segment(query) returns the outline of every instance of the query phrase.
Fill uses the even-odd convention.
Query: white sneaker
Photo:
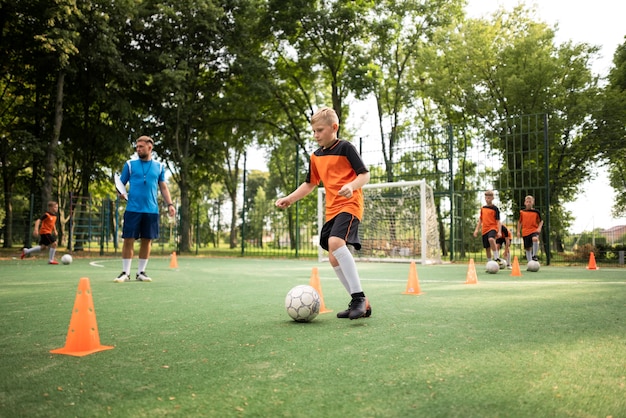
[[[114,279],[114,282],[119,283],[125,282],[129,282],[130,280],[130,278],[128,274],[124,272],[122,272],[118,277]]]
[[[148,276],[147,276],[145,272],[141,272],[136,275],[136,280],[139,281],[150,282],[153,280]]]

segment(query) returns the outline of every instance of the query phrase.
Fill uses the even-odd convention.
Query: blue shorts
[[[361,250],[361,244],[358,235],[358,227],[360,223],[359,219],[353,215],[345,212],[342,212],[324,224],[320,236],[320,246],[327,251],[329,250],[329,238],[332,236],[338,237],[344,240],[348,244],[353,246],[357,250]]]
[[[132,238],[137,239],[141,238],[150,239],[156,239],[159,235],[159,214],[149,213],[142,213],[125,211],[124,216],[124,221],[122,234],[122,238]]]

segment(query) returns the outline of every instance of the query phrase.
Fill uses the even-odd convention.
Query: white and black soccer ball
[[[499,264],[495,261],[493,260],[489,260],[486,265],[486,269],[487,273],[494,274],[495,274],[499,272],[500,268]]]
[[[499,264],[500,271],[501,270],[503,270],[507,268],[508,264],[506,260],[504,259],[500,259]]]
[[[540,265],[538,261],[537,261],[532,260],[528,262],[527,267],[527,271],[534,272],[538,272],[540,268]]]
[[[73,260],[72,256],[70,254],[66,254],[62,256],[61,260],[62,264],[67,265],[71,264]]]
[[[289,316],[296,322],[308,322],[313,320],[320,312],[321,299],[317,291],[311,285],[299,285],[292,288],[287,294],[285,300],[285,307]]]

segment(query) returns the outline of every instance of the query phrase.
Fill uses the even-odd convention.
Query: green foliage
[[[601,89],[589,66],[599,49],[588,44],[555,44],[555,32],[523,5],[509,11],[499,9],[489,19],[465,19],[462,1],[403,2],[362,0],[217,2],[213,0],[84,2],[23,0],[3,3],[0,92],[0,170],[5,187],[5,207],[9,207],[12,192],[38,193],[49,186],[60,196],[100,194],[132,150],[131,143],[142,133],[156,138],[156,155],[168,165],[181,203],[182,248],[189,246],[194,201],[207,204],[205,184],[224,183],[236,215],[242,156],[250,145],[267,149],[270,172],[265,199],[290,192],[303,180],[312,148],[309,119],[318,106],[331,105],[339,113],[343,139],[350,139],[351,98],[375,100],[378,129],[367,140],[379,142],[384,169],[371,171],[382,181],[419,177],[429,179],[439,190],[452,183],[459,192],[479,187],[479,173],[466,152],[482,142],[499,151],[514,143],[502,135],[513,116],[549,114],[551,218],[559,234],[567,229],[570,218],[562,203],[572,200],[580,184],[592,176],[590,161],[607,161],[611,185],[619,192],[626,187],[624,143],[626,56],[624,44],[618,48],[606,88]],[[452,151],[464,176],[443,180]],[[523,170],[538,171],[544,161],[540,152]],[[617,193],[616,216],[626,211],[625,193]],[[444,148],[452,125],[453,149]],[[402,155],[400,149],[413,143],[420,146]],[[504,171],[516,169],[514,161],[506,161]],[[56,139],[62,105],[63,123]],[[238,226],[234,215],[231,234]],[[449,215],[442,205],[440,217]]]

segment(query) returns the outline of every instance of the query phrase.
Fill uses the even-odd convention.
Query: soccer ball
[[[540,268],[540,265],[538,261],[537,261],[532,260],[528,262],[527,267],[527,271],[534,272],[538,272]]]
[[[321,301],[319,294],[312,286],[306,285],[298,285],[291,289],[287,294],[285,300],[285,307],[290,317],[297,322],[307,322],[311,321],[319,314]]]
[[[486,267],[486,271],[491,274],[497,274],[500,269],[500,268],[497,262],[493,260],[491,260],[487,262]]]
[[[506,269],[508,265],[506,260],[502,259],[500,259],[499,266],[500,269],[502,270]]]
[[[71,264],[73,260],[72,256],[70,254],[66,254],[62,256],[61,260],[62,264],[67,265]]]

